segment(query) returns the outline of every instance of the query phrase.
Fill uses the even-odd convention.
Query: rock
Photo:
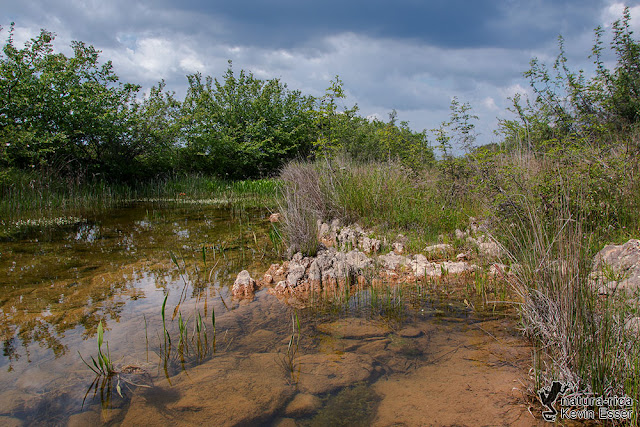
[[[297,424],[295,420],[291,418],[280,418],[274,423],[274,427],[297,427]]]
[[[408,257],[397,254],[394,252],[389,252],[388,254],[380,256],[378,261],[381,261],[384,268],[388,270],[396,270],[400,266],[404,266],[409,264],[411,260]]]
[[[296,253],[286,266],[286,281],[283,285],[280,281],[274,288],[269,289],[269,293],[277,295],[291,295],[303,300],[308,297],[310,292],[318,292],[328,287],[333,291],[342,286],[364,281],[364,271],[373,267],[373,260],[357,249],[347,252],[339,252],[333,248],[321,249],[315,257],[302,257],[301,253]]]
[[[366,231],[356,224],[340,228],[339,222],[336,219],[331,225],[318,221],[318,236],[321,243],[328,247],[336,246],[340,250],[346,250],[359,249],[366,253],[375,253],[379,252],[381,245],[381,241],[377,239],[369,237]]]
[[[397,333],[400,337],[407,338],[416,338],[422,336],[424,333],[424,331],[418,328],[414,327],[406,327],[402,329]]]
[[[0,425],[4,426],[5,427],[21,427],[24,423],[19,419],[7,416],[0,416]],[[98,420],[99,422],[99,417]]]
[[[366,253],[376,253],[380,251],[381,243],[380,239],[369,238],[371,237],[364,236],[359,243],[359,247]]]
[[[269,218],[269,221],[272,223],[280,222],[281,220],[281,216],[283,216],[279,213],[272,213]]]
[[[426,276],[431,277],[440,275],[440,270],[441,269],[437,268],[438,264],[431,262],[422,254],[417,254],[410,263],[411,269],[413,273],[416,277],[422,277]]]
[[[479,252],[481,256],[492,258],[498,258],[503,255],[503,251],[501,246],[495,241],[484,235],[481,235],[477,238],[467,237],[467,241],[477,246]]]
[[[351,266],[358,270],[362,270],[373,266],[373,261],[363,253],[357,250],[354,250],[347,253],[345,261]]]
[[[358,318],[346,318],[334,322],[321,324],[317,326],[317,330],[323,333],[337,337],[347,339],[361,339],[379,337],[383,337],[392,332],[386,324],[378,323]]]
[[[292,287],[297,286],[299,280],[303,278],[305,274],[306,269],[304,265],[298,261],[292,260],[289,264],[289,272],[287,276],[287,284]]]
[[[300,356],[297,361],[300,365],[301,371],[298,384],[299,389],[304,392],[316,395],[329,392],[343,388],[359,382],[367,381],[372,375],[374,371],[373,365],[374,361],[372,357],[366,354],[348,353],[338,354],[325,354],[319,353]]]
[[[289,403],[285,409],[285,415],[292,417],[303,417],[311,414],[317,411],[321,407],[322,403],[320,399],[316,396],[312,394],[302,393],[296,395],[294,399]]]
[[[71,415],[68,420],[67,427],[81,427],[95,425],[103,425],[111,423],[121,414],[121,409],[108,409],[110,410],[96,411],[87,411]]]
[[[446,261],[439,263],[430,262],[424,255],[418,254],[413,259],[410,264],[413,274],[417,277],[440,277],[443,273],[450,274],[458,274],[473,271],[481,267],[462,261],[455,262],[451,261]]]
[[[622,245],[607,245],[595,256],[594,263],[590,279],[592,286],[599,288],[601,293],[608,294],[615,292],[620,292],[624,293],[628,296],[634,295],[640,287],[640,240],[632,239]]]
[[[405,247],[403,243],[399,242],[394,242],[392,245],[392,246],[394,253],[399,254],[403,254],[405,250]]]
[[[271,284],[273,281],[273,276],[267,273],[265,273],[263,277],[263,280],[265,284]]]
[[[255,279],[251,278],[250,273],[246,270],[242,270],[238,275],[236,279],[232,288],[232,293],[234,297],[253,297],[256,288],[256,284]]]
[[[455,235],[457,239],[462,240],[469,234],[457,229],[455,230]]]
[[[468,272],[472,272],[480,268],[479,266],[462,261],[454,262],[450,261],[446,261],[441,264],[443,270],[448,274],[460,274]]]
[[[438,244],[434,245],[428,246],[423,250],[426,252],[430,254],[445,254],[453,252],[454,249],[452,245],[448,244]]]
[[[279,353],[255,353],[248,357],[238,357],[237,355],[217,356],[210,361],[194,367],[171,378],[171,385],[165,380],[157,382],[152,389],[137,389],[134,393],[131,403],[121,425],[126,426],[154,425],[199,425],[203,423],[216,426],[263,425],[281,410],[294,394],[294,388],[287,382],[287,376],[277,362]]]

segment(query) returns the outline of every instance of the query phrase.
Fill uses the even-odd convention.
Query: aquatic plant
[[[119,370],[116,369],[113,361],[110,355],[108,342],[104,341],[104,330],[102,325],[102,321],[100,321],[97,328],[97,338],[98,354],[96,358],[90,355],[92,364],[88,363],[78,351],[78,353],[82,361],[89,369],[95,373],[95,377],[87,390],[83,399],[82,405],[83,407],[87,397],[92,389],[94,399],[100,391],[100,399],[103,409],[110,406],[114,387],[119,397],[124,398],[122,385],[126,385],[131,391],[135,387],[150,387],[149,385],[137,383],[126,376],[133,374],[147,374],[142,368],[135,366],[127,366]],[[103,351],[102,346],[104,342],[107,351]]]
[[[300,372],[300,366],[297,366],[296,362],[296,358],[299,348],[301,324],[297,310],[292,313],[292,330],[285,353],[281,356],[280,363],[287,372],[289,373],[292,383],[297,384]]]
[[[93,366],[86,362],[84,358],[78,353],[85,364],[88,367],[97,375],[102,376],[110,376],[116,373],[109,352],[108,343],[106,343],[106,353],[102,351],[103,337],[104,332],[103,330],[102,321],[100,321],[97,328],[97,336],[98,352],[97,359],[90,355]]]

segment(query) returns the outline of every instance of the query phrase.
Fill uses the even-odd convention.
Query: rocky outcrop
[[[479,235],[477,238],[470,236],[467,237],[467,242],[474,244],[478,249],[479,255],[490,258],[499,258],[503,256],[504,252],[500,244],[496,241],[486,235]]]
[[[232,293],[234,297],[241,298],[249,298],[253,297],[256,289],[256,281],[252,278],[247,270],[242,270],[238,275],[236,279],[232,288]]]
[[[335,220],[330,224],[318,221],[318,234],[320,242],[327,247],[336,247],[338,250],[347,251],[354,249],[358,249],[366,253],[378,253],[381,249],[382,241],[372,237],[357,224],[349,226],[341,227],[339,220]]]
[[[410,257],[399,255],[391,252],[378,258],[382,263],[383,267],[388,271],[403,272],[403,269],[408,268],[410,274],[416,277],[439,277],[445,274],[458,274],[475,271],[481,267],[462,261],[445,261],[440,263],[429,261],[425,255],[419,254]]]
[[[453,262],[445,259],[455,256],[455,248],[450,244],[436,244],[426,247],[423,254],[410,255],[405,254],[407,239],[404,235],[398,235],[394,242],[390,243],[373,237],[358,225],[342,226],[337,219],[330,224],[318,221],[318,235],[321,245],[316,257],[306,257],[297,252],[288,262],[272,265],[259,282],[260,286],[269,286],[268,292],[277,296],[288,298],[289,303],[296,303],[291,297],[299,299],[302,306],[312,293],[323,292],[329,294],[344,290],[344,286],[361,286],[385,282],[411,282],[424,277],[437,277],[470,273],[482,268],[469,262],[471,252],[459,254]],[[465,238],[477,246],[480,253],[490,257],[497,257],[502,253],[499,244],[481,233],[481,227],[472,222],[470,229],[465,232],[456,229],[457,238]],[[385,254],[379,254],[383,247],[392,250]],[[495,267],[492,275],[499,275],[500,269]]]
[[[503,247],[494,239],[488,234],[488,227],[471,216],[468,229],[464,231],[457,229],[455,231],[455,236],[458,240],[465,241],[473,246],[477,247],[479,255],[486,258],[491,258],[495,259],[503,257],[505,253]]]
[[[346,252],[338,252],[334,247],[326,249],[321,249],[315,257],[305,257],[300,253],[296,253],[290,261],[281,265],[272,265],[264,277],[272,282],[274,277],[280,279],[274,287],[269,290],[270,293],[278,295],[291,295],[304,296],[311,292],[319,292],[323,290],[335,291],[345,286],[363,281],[365,273],[373,268],[373,260],[357,249]]]
[[[595,257],[592,271],[590,278],[592,285],[602,294],[622,294],[630,297],[638,294],[640,287],[640,240],[632,239],[622,245],[606,245]]]
[[[411,282],[423,277],[439,277],[450,274],[455,275],[472,272],[480,268],[465,261],[430,262],[425,255],[420,254],[409,256],[402,255],[392,252],[372,258],[357,249],[346,252],[338,252],[334,247],[320,250],[316,257],[303,257],[301,253],[296,253],[291,260],[280,265],[273,264],[263,277],[263,284],[272,286],[267,292],[279,296],[293,296],[305,299],[312,293],[326,292],[330,294],[343,290],[345,286],[359,286],[381,280]]]

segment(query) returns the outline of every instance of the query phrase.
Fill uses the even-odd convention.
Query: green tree
[[[7,42],[0,57],[0,140],[6,151],[3,159],[7,165],[19,168],[47,168],[63,174],[88,174],[124,175],[130,170],[135,159],[145,148],[142,142],[134,138],[135,120],[131,120],[131,109],[139,86],[119,83],[111,62],[99,64],[99,51],[81,42],[72,42],[73,56],[69,57],[53,51],[54,34],[44,30],[21,49],[15,46],[13,40],[14,27],[12,23]]]
[[[184,161],[202,171],[232,178],[254,177],[274,174],[288,160],[298,156],[305,157],[310,153],[314,137],[313,120],[314,99],[291,90],[277,79],[265,81],[255,78],[252,73],[243,70],[236,76],[229,61],[229,66],[221,81],[198,74],[188,76],[189,88],[183,106],[183,127],[185,140]]]

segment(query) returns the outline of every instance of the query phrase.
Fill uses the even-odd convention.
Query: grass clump
[[[637,335],[624,325],[629,319],[637,315],[637,307],[628,304],[625,298],[599,295],[597,290],[600,284],[590,279],[593,255],[591,240],[593,236],[583,231],[583,219],[572,216],[568,202],[557,212],[553,221],[549,221],[545,214],[525,204],[524,215],[515,218],[504,237],[510,245],[510,255],[520,265],[512,282],[522,298],[521,314],[523,331],[533,339],[542,354],[535,367],[536,390],[556,380],[563,380],[576,385],[580,391],[602,396],[631,396],[637,404],[640,398],[640,348]],[[638,422],[637,407],[634,423]]]
[[[330,221],[338,218],[346,222],[359,222],[374,229],[381,234],[405,233],[416,248],[437,240],[442,233],[451,233],[457,228],[466,228],[469,216],[478,215],[478,206],[470,199],[459,199],[453,204],[443,196],[432,179],[438,173],[435,169],[418,172],[408,169],[397,163],[360,163],[342,158],[319,160],[315,162],[293,162],[284,167],[280,175],[283,195],[280,210],[282,214],[285,234],[290,254],[300,251],[306,254],[315,254],[318,246],[317,235],[317,221]]]

